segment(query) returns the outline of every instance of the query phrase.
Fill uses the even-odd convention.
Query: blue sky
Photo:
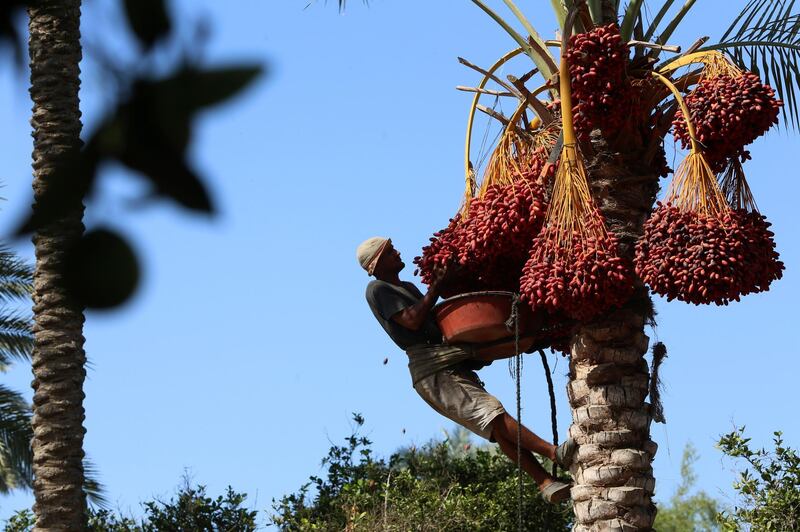
[[[305,6],[305,0],[173,1],[185,33],[192,21],[205,16],[213,25],[206,61],[214,65],[239,58],[268,63],[271,73],[234,102],[202,115],[191,153],[218,200],[222,214],[211,220],[187,214],[164,202],[135,210],[127,204],[144,190],[142,180],[111,167],[104,175],[100,199],[87,210],[87,226],[113,226],[128,236],[144,259],[145,276],[142,288],[129,306],[112,314],[88,314],[85,344],[91,364],[86,384],[86,451],[98,467],[113,504],[138,514],[140,500],[171,495],[185,471],[216,494],[229,485],[249,494],[252,508],[267,509],[272,498],[296,490],[318,466],[329,446],[349,434],[351,412],[363,413],[367,432],[379,454],[438,436],[452,425],[427,407],[412,390],[404,356],[381,331],[362,297],[367,278],[354,259],[355,246],[370,235],[390,235],[408,264],[433,231],[443,226],[458,206],[463,188],[463,143],[469,96],[453,88],[476,83],[476,74],[458,64],[457,55],[486,66],[514,44],[470,2],[372,1],[369,9],[352,0],[346,15],[338,16],[334,4]],[[800,447],[795,388],[800,365],[796,307],[800,298],[798,237],[794,202],[800,197],[796,165],[797,137],[775,130],[752,146],[753,160],[745,167],[760,207],[773,223],[786,272],[772,290],[727,307],[700,308],[657,300],[659,328],[647,334],[668,344],[669,356],[662,368],[667,426],[653,425],[653,438],[661,446],[655,462],[658,500],[666,500],[677,485],[682,448],[690,440],[699,450],[698,486],[713,495],[730,496],[733,473],[712,445],[719,435],[743,423],[757,444],[767,444],[773,430],[783,430],[788,444]],[[30,202],[29,102],[23,76],[10,67],[7,54],[0,63],[0,152],[4,202],[0,208],[0,228],[6,235]],[[523,372],[523,421],[545,437],[550,431],[547,391],[538,358],[529,358]],[[120,18],[109,0],[85,0],[84,35],[122,57],[130,53],[126,38],[108,32]],[[738,7],[706,0],[671,41],[687,46],[701,35],[720,36]],[[88,131],[109,101],[101,92],[105,82],[87,63],[82,96]],[[480,372],[489,389],[513,410],[515,388],[503,361]],[[519,2],[543,35],[553,36],[556,25],[546,2]],[[564,391],[566,360],[559,357],[555,371],[561,439],[570,423]],[[31,503],[33,497],[22,493],[0,499],[0,520]],[[2,378],[11,387],[29,390],[30,368],[20,366]],[[31,245],[22,240],[14,245],[24,257],[32,257]]]

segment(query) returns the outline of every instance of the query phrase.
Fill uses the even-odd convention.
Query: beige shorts
[[[491,423],[497,416],[506,412],[499,400],[486,391],[476,373],[470,369],[443,369],[418,381],[414,386],[418,394],[437,412],[482,437],[491,441]]]

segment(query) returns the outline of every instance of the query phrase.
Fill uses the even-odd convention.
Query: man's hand
[[[418,330],[421,328],[438,298],[441,290],[441,287],[447,280],[449,269],[445,266],[434,268],[430,285],[428,291],[422,299],[413,305],[404,309],[391,317],[392,320],[411,330]]]
[[[431,283],[429,286],[432,289],[438,289],[447,279],[449,272],[449,265],[443,265],[445,266],[435,267],[433,271],[433,275]]]

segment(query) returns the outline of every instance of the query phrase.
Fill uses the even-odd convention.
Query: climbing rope
[[[551,422],[553,445],[557,447],[558,445],[558,431],[556,406],[553,383],[551,373],[547,359],[543,349],[539,349],[539,353],[541,358],[547,382],[550,401],[551,415]],[[552,467],[552,476],[556,479],[558,471],[558,464],[553,460]]]
[[[519,347],[519,313],[518,306],[520,300],[518,294],[512,294],[511,314],[507,323],[512,321],[514,332],[514,370],[512,374],[515,380],[516,386],[517,440],[518,498],[518,528],[519,532],[523,532],[523,473],[521,461],[522,446],[521,445],[522,430],[521,409],[521,380],[522,358]]]
[[[512,294],[511,312],[505,326],[514,331],[514,353],[513,362],[509,360],[509,371],[516,385],[517,443],[518,503],[518,531],[523,532],[523,473],[521,461],[522,450],[521,387],[522,356],[519,345],[520,338],[519,323],[519,306],[520,301],[519,294]],[[556,402],[550,367],[543,349],[538,350],[540,355],[547,383],[550,402],[553,445],[558,446],[558,432]],[[552,476],[557,479],[558,471],[558,464],[553,460],[552,467]]]

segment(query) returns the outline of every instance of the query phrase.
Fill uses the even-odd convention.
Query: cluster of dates
[[[448,267],[450,273],[442,295],[446,297],[460,293],[479,290],[503,290],[517,292],[520,273],[533,239],[541,230],[546,209],[544,188],[531,179],[522,179],[509,185],[490,185],[481,197],[473,199],[465,216],[451,220],[447,228],[434,234],[429,245],[422,248],[422,254],[413,260],[424,283],[429,284],[434,275],[434,270],[440,267]]]
[[[697,139],[703,146],[703,151],[711,168],[716,172],[721,172],[729,159],[746,156],[745,147],[769,130],[773,124],[777,124],[779,111],[783,103],[776,98],[774,89],[763,83],[756,74],[746,72],[738,76],[720,76],[701,80],[694,90],[685,98],[685,102],[690,111],[692,123],[696,130]],[[675,138],[681,141],[684,148],[688,147],[691,141],[683,114],[679,110],[673,122]]]
[[[569,318],[581,321],[587,320],[612,307],[623,304],[631,294],[634,285],[631,265],[618,255],[618,243],[613,235],[604,233],[600,236],[582,237],[574,234],[571,248],[555,250],[552,245],[553,238],[549,230],[544,232],[534,241],[530,257],[524,267],[520,285],[521,298],[535,308],[543,308],[552,313],[562,313]]]
[[[549,150],[551,147],[539,146],[530,152],[530,154],[522,158],[520,162],[520,172],[523,176],[525,180],[536,181],[541,176],[545,182],[553,177],[555,173],[556,165],[550,165],[547,172],[542,176],[542,172],[547,164],[550,155]]]
[[[720,215],[703,214],[680,209],[672,204],[659,204],[644,227],[644,234],[637,245],[635,263],[637,275],[657,294],[689,303],[726,305],[731,301],[739,301],[741,296],[768,290],[771,282],[781,278],[784,267],[775,248],[774,235],[769,229],[770,225],[760,213],[741,209],[728,209]]]
[[[582,141],[586,140],[593,129],[598,128],[605,134],[612,135],[624,127],[630,112],[630,98],[633,92],[626,71],[629,55],[629,47],[622,39],[619,28],[615,23],[603,26],[598,26],[587,32],[574,35],[569,40],[567,52],[572,91],[574,122],[575,128]]]
[[[459,264],[459,258],[460,252],[467,244],[461,218],[451,218],[447,227],[434,233],[428,245],[423,247],[421,255],[414,258],[413,262],[416,266],[415,275],[419,275],[423,283],[430,285],[435,276],[435,271],[440,268],[448,268],[449,272],[446,286],[442,286],[442,297],[448,297],[467,292],[485,290],[486,288],[480,280],[480,272],[471,264]]]

